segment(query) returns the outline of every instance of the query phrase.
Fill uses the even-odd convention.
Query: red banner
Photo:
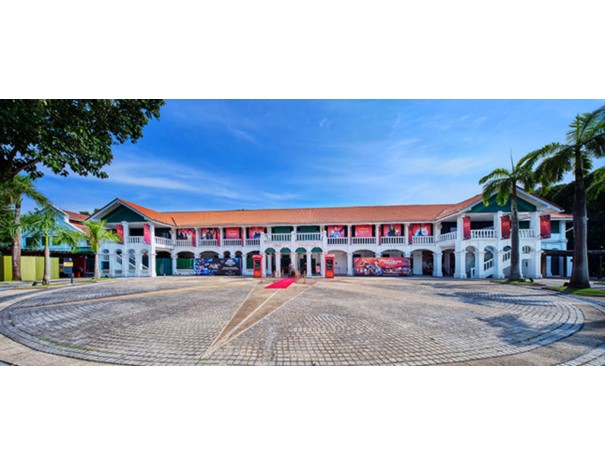
[[[117,225],[116,228],[116,234],[118,235],[120,244],[124,244],[124,229],[122,225]]]
[[[541,238],[550,238],[551,236],[551,219],[550,215],[542,215],[544,216],[540,216],[540,234]]]
[[[355,228],[355,237],[373,237],[373,229],[372,225],[356,225]]]
[[[467,216],[463,218],[463,239],[468,241],[471,237],[471,217]]]
[[[239,228],[225,228],[225,239],[240,239],[241,229]]]
[[[329,238],[343,238],[347,237],[345,226],[341,225],[334,225],[332,226],[328,226],[327,229],[327,234]]]
[[[410,258],[406,257],[394,257],[386,258],[363,257],[354,259],[354,274],[360,276],[372,276],[399,275],[407,276],[411,275],[411,265]]]
[[[148,224],[144,224],[144,240],[145,244],[151,244],[151,236],[150,225]]]
[[[251,227],[249,228],[248,229],[248,238],[251,239],[260,239],[262,234],[266,232],[264,227]]]
[[[177,229],[177,240],[188,240],[192,242],[192,246],[196,247],[196,241],[195,230],[191,228],[186,228],[188,229]]]
[[[509,239],[511,235],[511,217],[508,215],[501,217],[501,229],[502,239]]]
[[[219,229],[217,228],[205,228],[201,229],[201,235],[200,240],[218,240],[219,238]]]
[[[385,237],[399,237],[403,235],[403,229],[401,225],[397,224],[392,224],[390,225],[382,225],[382,236]]]

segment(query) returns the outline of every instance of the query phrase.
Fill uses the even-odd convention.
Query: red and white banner
[[[347,237],[346,230],[344,225],[334,225],[332,226],[328,226],[327,229],[327,234],[329,238],[343,238]]]
[[[241,229],[239,228],[225,228],[225,239],[240,239]]]
[[[263,232],[264,234],[265,232],[265,228],[263,227],[249,227],[248,230],[248,238],[251,239],[260,239]]]
[[[177,240],[188,240],[192,242],[192,246],[196,247],[196,240],[195,229],[189,228],[185,229],[177,229]]]
[[[373,237],[373,226],[371,225],[356,225],[355,228],[355,237]]]
[[[511,233],[511,219],[510,215],[506,215],[501,217],[501,229],[502,239],[510,239]]]
[[[145,244],[151,244],[151,236],[150,225],[146,224],[144,224],[144,240]]]
[[[416,236],[421,237],[432,236],[432,226],[429,222],[425,224],[411,224],[408,229],[408,241],[410,245],[413,243],[413,237]]]
[[[117,225],[116,228],[116,234],[118,235],[120,244],[124,244],[124,229],[122,225]]]

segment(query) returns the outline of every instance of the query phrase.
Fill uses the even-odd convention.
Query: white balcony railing
[[[448,242],[455,241],[457,238],[457,232],[449,232],[451,233],[447,233],[439,235],[439,242]]]
[[[380,241],[384,244],[406,244],[407,242],[406,237],[400,236],[396,236],[398,237],[382,237]]]
[[[493,268],[494,266],[494,260],[493,258],[484,262],[483,268],[484,272],[485,272]]]
[[[412,236],[412,244],[430,244],[435,242],[434,240],[434,236]]]
[[[289,233],[278,233],[276,234],[267,234],[266,237],[268,242],[290,242],[293,236]]]
[[[495,230],[471,230],[471,239],[493,239],[496,237],[495,234]]]
[[[246,246],[260,246],[260,239],[246,239]]]
[[[327,238],[328,245],[347,245],[349,240],[349,239],[345,237],[346,238]]]
[[[218,246],[218,240],[214,239],[202,239],[204,240],[200,240],[198,246],[202,247],[206,247],[211,246],[209,247],[214,247]]]
[[[242,240],[240,239],[224,239],[223,244],[225,246],[241,246],[242,244]]]
[[[193,241],[191,240],[186,240],[178,239],[180,240],[176,240],[176,246],[185,247],[192,247],[193,245]]]
[[[134,244],[144,244],[144,237],[142,236],[128,236],[127,239],[127,243]]]
[[[537,237],[536,231],[532,229],[520,229],[519,232],[519,237],[522,238],[533,238]]]
[[[352,244],[362,244],[375,245],[376,243],[376,238],[374,237],[353,237],[352,240]]]
[[[155,241],[157,245],[172,247],[173,245],[173,243],[172,239],[165,238],[161,237],[155,237]]]
[[[322,240],[321,235],[321,233],[297,233],[296,236],[296,240],[299,242],[315,242],[320,241]]]

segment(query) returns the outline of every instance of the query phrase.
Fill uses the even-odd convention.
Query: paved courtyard
[[[0,291],[0,363],[20,365],[83,365],[87,364],[152,365],[465,365],[605,365],[605,303],[596,299],[576,299],[536,287],[503,285],[484,281],[408,278],[347,278],[301,281],[286,289],[264,289],[269,281],[260,282],[249,278],[226,278],[174,277],[149,279],[125,279],[45,290]]]

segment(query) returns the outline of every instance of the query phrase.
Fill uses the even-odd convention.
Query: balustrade
[[[352,244],[364,244],[375,245],[376,243],[376,238],[374,237],[353,237],[352,240]]]
[[[446,242],[455,241],[457,238],[457,232],[449,232],[451,233],[447,233],[439,235],[439,241],[442,242]]]
[[[427,244],[434,243],[434,236],[412,236],[412,244]]]
[[[471,239],[493,239],[496,237],[495,234],[495,230],[471,230]]]

